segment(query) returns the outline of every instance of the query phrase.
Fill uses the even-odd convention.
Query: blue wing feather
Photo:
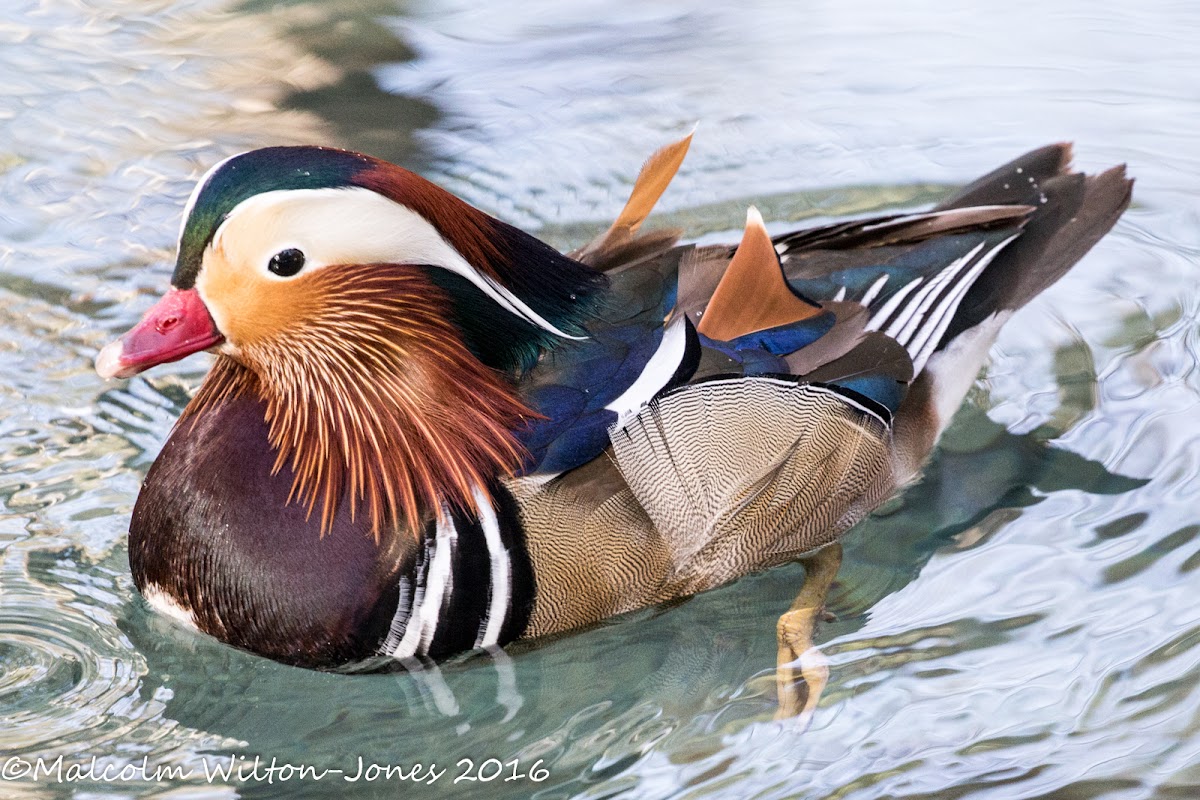
[[[619,419],[616,413],[606,408],[639,379],[663,341],[665,318],[675,302],[678,258],[629,269],[611,277],[611,290],[587,326],[588,339],[562,343],[526,375],[519,388],[526,403],[545,418],[533,420],[517,436],[528,453],[523,474],[557,473],[582,465],[599,455],[608,445],[608,428]]]

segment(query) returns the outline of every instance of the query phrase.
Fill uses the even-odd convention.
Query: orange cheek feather
[[[207,258],[197,280],[197,287],[219,328],[229,342],[239,349],[261,345],[303,324],[320,307],[319,282],[311,279],[315,273],[288,280],[274,280],[251,268],[231,264],[219,250],[214,250]]]
[[[524,406],[504,375],[487,368],[469,352],[448,316],[449,298],[417,268],[392,264],[327,266],[282,282],[235,268],[211,255],[197,283],[220,327],[239,353],[219,361],[188,410],[194,414],[242,391],[255,391],[266,404],[270,443],[278,452],[277,469],[289,463],[294,471],[293,498],[321,514],[324,531],[342,501],[369,514],[377,537],[396,524],[418,536],[428,518],[448,508],[474,509],[478,495],[498,475],[513,474],[524,455],[512,432],[534,413]]]

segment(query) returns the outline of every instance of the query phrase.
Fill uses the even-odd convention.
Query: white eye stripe
[[[434,266],[448,270],[470,281],[505,310],[544,330],[564,338],[577,339],[553,325],[505,287],[472,266],[425,218],[403,205],[362,187],[280,190],[258,194],[237,205],[216,230],[210,247],[222,251],[231,264],[250,265],[277,280],[285,280],[265,270],[272,256],[290,247],[305,253],[304,273],[334,264],[406,263]]]
[[[491,581],[488,611],[483,621],[475,643],[475,647],[492,647],[498,644],[508,613],[512,591],[512,574],[511,558],[503,542],[499,521],[488,497],[477,487],[472,490],[478,513],[478,521],[483,532],[489,556]]]

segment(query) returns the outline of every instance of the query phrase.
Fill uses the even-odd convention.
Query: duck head
[[[252,393],[263,402],[278,471],[288,463],[295,476],[291,494],[330,521],[342,501],[370,513],[374,530],[401,523],[416,532],[426,519],[451,507],[474,508],[484,485],[519,465],[521,454],[512,432],[531,414],[514,394],[513,378],[556,342],[581,336],[588,308],[604,281],[599,274],[400,167],[355,153],[319,147],[278,147],[254,151],[220,162],[200,181],[185,210],[171,289],[126,336],[102,349],[95,366],[102,377],[125,377],[206,349],[217,354],[217,362],[183,417],[213,411],[235,394]]]

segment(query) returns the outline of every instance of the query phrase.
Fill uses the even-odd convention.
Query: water
[[[1200,50],[1200,7],[1163,1],[1116,7],[1076,0],[955,8],[942,3],[772,3],[691,8],[666,1],[486,4],[452,0],[231,1],[17,0],[0,9],[0,648],[0,756],[72,763],[178,769],[176,777],[4,781],[2,797],[144,797],[469,796],[483,785],[452,782],[459,758],[541,761],[549,778],[487,783],[487,796],[557,798],[1188,798],[1200,796],[1200,606],[1194,601],[1200,553],[1196,263],[1200,254]],[[1138,179],[1134,207],[1076,270],[1011,323],[923,480],[853,531],[820,640],[832,679],[808,731],[773,721],[774,620],[803,580],[800,567],[779,568],[667,609],[648,610],[582,633],[417,675],[331,676],[275,665],[172,627],[137,600],[126,568],[125,531],[138,484],[206,365],[198,358],[125,383],[101,384],[89,364],[99,346],[128,327],[166,286],[179,212],[196,176],[219,158],[258,145],[305,142],[341,143],[406,163],[476,203],[563,246],[576,243],[616,213],[643,157],[700,122],[694,148],[662,207],[704,240],[733,237],[750,201],[773,223],[920,205],[1027,148],[1070,137],[1087,169],[1126,161]],[[204,768],[254,756],[355,774],[357,763],[436,763],[450,772],[430,787],[297,777],[205,783]]]

